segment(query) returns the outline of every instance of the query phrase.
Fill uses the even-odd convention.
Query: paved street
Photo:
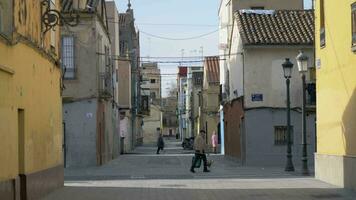
[[[173,199],[202,199],[206,200],[213,199],[269,199],[273,200],[284,199],[307,199],[349,200],[356,199],[356,194],[316,180],[311,177],[303,177],[298,175],[298,172],[291,174],[284,172],[282,168],[271,168],[243,167],[236,161],[220,155],[210,155],[209,159],[215,160],[210,173],[203,173],[201,168],[194,174],[190,173],[189,170],[192,155],[181,149],[179,142],[171,141],[167,141],[167,148],[162,154],[156,155],[154,146],[147,145],[138,148],[130,154],[124,155],[103,166],[83,169],[66,169],[65,174],[65,187],[47,196],[44,200],[62,200],[66,199],[91,200],[98,199],[103,200],[110,199],[125,200],[148,199],[146,200]]]

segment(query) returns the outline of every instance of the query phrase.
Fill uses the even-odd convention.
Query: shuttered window
[[[287,126],[275,126],[274,129],[275,129],[274,134],[274,144],[277,145],[287,145],[288,143],[288,137],[287,130]],[[293,127],[291,127],[291,142],[293,145]]]
[[[1,36],[7,39],[11,39],[12,38],[13,28],[13,0],[0,0],[0,36]]]

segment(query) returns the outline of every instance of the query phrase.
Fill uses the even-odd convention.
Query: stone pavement
[[[284,172],[282,168],[243,167],[238,162],[219,155],[210,155],[209,159],[215,160],[210,173],[203,173],[201,168],[194,174],[189,172],[192,155],[181,149],[176,141],[168,141],[166,152],[159,155],[155,155],[155,147],[147,145],[136,149],[132,154],[124,155],[103,166],[83,169],[65,169],[65,187],[47,196],[44,200],[62,200],[66,199],[87,200],[122,200],[172,200],[184,199],[184,200],[237,199],[286,200],[293,199],[318,200],[356,200],[356,194],[316,180],[312,177],[301,177],[298,172],[290,174]]]

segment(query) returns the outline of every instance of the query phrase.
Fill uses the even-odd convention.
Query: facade
[[[161,132],[161,128],[162,114],[161,106],[153,104],[150,104],[149,106],[150,114],[146,116],[143,117],[143,143],[146,144],[156,144],[158,137]]]
[[[80,22],[78,26],[74,27],[67,27],[62,30],[62,67],[64,72],[63,109],[63,119],[65,126],[65,159],[66,167],[77,167],[101,165],[113,159],[118,149],[118,143],[114,142],[114,137],[117,133],[116,122],[118,113],[114,100],[115,97],[114,92],[117,88],[115,88],[114,81],[115,74],[111,54],[111,44],[108,29],[106,6],[105,1],[103,0],[89,8],[85,3],[77,5],[73,4],[72,10],[80,11]]]
[[[162,121],[163,127],[162,134],[165,136],[170,136],[168,137],[174,136],[175,138],[177,133],[178,127],[177,108],[177,94],[176,90],[172,90],[169,95],[169,96],[162,99],[162,105],[163,117]]]
[[[317,178],[335,185],[356,190],[355,173],[356,153],[355,121],[356,94],[356,80],[354,75],[356,72],[355,66],[356,60],[355,54],[356,34],[356,5],[354,0],[349,0],[338,2],[327,0],[317,0],[315,13],[316,15],[316,40],[315,44],[316,52],[317,84],[317,131],[317,152],[315,156],[315,173]]]
[[[188,138],[186,122],[187,123],[186,112],[186,108],[187,88],[187,67],[181,67],[183,66],[179,67],[178,68],[177,86],[177,94],[178,102],[177,106],[178,122],[179,125],[178,130],[179,135],[181,139]]]
[[[202,127],[200,127],[200,111],[199,107],[202,103],[202,97],[203,75],[203,68],[201,67],[188,67],[187,93],[188,95],[186,99],[186,104],[187,124],[187,128],[189,137],[193,137],[197,136]]]
[[[160,70],[158,67],[157,63],[142,63],[141,74],[142,78],[141,87],[141,93],[142,99],[147,99],[147,106],[148,110],[144,109],[143,112],[144,115],[143,120],[143,137],[144,143],[156,143],[158,136],[157,129],[162,130],[161,123],[162,119],[161,90],[161,81]]]
[[[108,27],[111,44],[111,51],[112,71],[113,77],[112,75],[113,98],[112,96],[113,104],[113,110],[112,115],[113,123],[112,121],[113,129],[112,146],[114,147],[112,153],[113,158],[116,158],[120,153],[121,146],[119,133],[120,129],[119,96],[120,91],[119,88],[119,59],[116,58],[120,55],[119,38],[119,23],[113,23],[110,21],[108,21]],[[116,5],[114,1],[105,1],[106,6],[107,14],[108,19],[110,19],[116,22],[119,21],[119,13]]]
[[[131,3],[129,3],[128,8],[125,13],[119,13],[120,37],[119,35],[120,49],[120,58],[122,58],[130,61],[131,69],[131,123],[131,132],[132,140],[130,145],[133,149],[136,145],[142,144],[143,140],[143,136],[142,127],[143,121],[141,107],[140,84],[139,85],[140,77],[140,67],[139,58],[140,54],[139,33],[136,29],[135,25],[134,12],[131,7]]]
[[[50,192],[63,186],[63,160],[62,141],[63,137],[61,94],[61,71],[59,63],[60,35],[60,28],[46,31],[44,25],[41,21],[41,10],[49,7],[60,10],[60,0],[53,0],[51,5],[43,5],[40,1],[0,0],[0,120],[0,197],[5,200],[26,199],[33,200],[41,198]]]
[[[289,10],[299,10],[303,9],[303,0],[291,0],[287,1],[283,0],[271,0],[267,1],[255,0],[220,0],[219,12],[219,55],[224,55],[220,59],[220,83],[221,87],[222,99],[226,99],[229,95],[229,84],[227,84],[229,75],[229,71],[227,70],[229,63],[226,59],[230,49],[229,44],[231,40],[231,34],[233,26],[234,18],[234,14],[237,10],[248,9],[255,9],[278,10],[282,9]],[[223,155],[225,151],[224,139],[225,135],[223,107],[221,104],[220,109],[220,123],[221,146],[221,151]]]
[[[301,164],[301,131],[302,82],[297,68],[295,59],[299,50],[303,50],[309,57],[313,64],[313,38],[314,30],[313,26],[314,20],[313,11],[293,11],[283,10],[279,11],[245,10],[239,10],[235,15],[229,54],[227,71],[228,77],[227,97],[224,102],[225,128],[225,153],[240,159],[247,165],[271,165],[284,166],[286,159],[286,92],[285,79],[283,75],[282,64],[285,58],[290,58],[295,65],[291,81],[291,93],[292,142],[293,162],[297,165]],[[315,82],[314,69],[310,69],[307,77],[309,92],[308,100],[307,137],[309,148],[309,163],[313,164],[313,158],[315,138],[315,109],[313,95],[313,89]],[[286,30],[285,35],[278,34],[280,29]],[[297,37],[292,36],[292,33],[298,33]],[[267,37],[258,37],[263,34]]]
[[[131,62],[128,60],[118,60],[118,73],[119,79],[118,77],[119,82],[118,84],[119,86],[118,101],[120,113],[120,141],[122,141],[120,147],[120,153],[126,153],[132,150],[133,146],[132,147],[133,141],[131,123],[131,108],[132,110],[131,102],[132,104],[131,97]]]
[[[200,105],[200,127],[205,130],[206,130],[207,134],[207,144],[211,145],[211,138],[214,130],[218,134],[220,129],[219,124],[219,101],[220,89],[219,74],[220,76],[219,69],[219,57],[218,56],[214,57],[205,57],[204,66],[203,84],[202,97],[202,105]],[[219,134],[217,138],[220,138]]]

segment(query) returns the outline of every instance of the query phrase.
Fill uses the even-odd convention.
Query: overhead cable
[[[215,29],[217,30],[200,35],[191,37],[183,38],[172,38],[160,36],[145,32],[141,30],[140,33],[142,33],[149,36],[160,39],[167,40],[179,41],[186,40],[190,40],[197,39],[210,35],[219,31],[219,29]]]

